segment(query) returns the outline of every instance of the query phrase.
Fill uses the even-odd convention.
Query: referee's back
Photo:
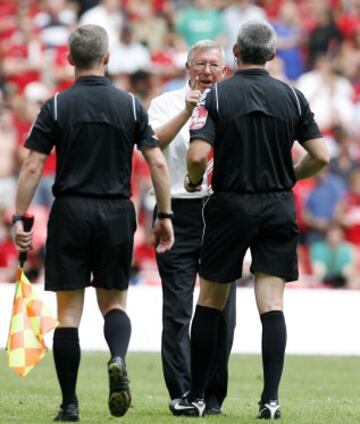
[[[215,151],[214,170],[212,184],[215,191],[226,191],[242,193],[256,193],[289,190],[296,182],[291,154],[291,148],[295,139],[301,143],[309,139],[319,137],[319,131],[307,102],[301,93],[282,82],[271,77],[265,69],[253,68],[237,71],[234,76],[212,88],[205,100],[205,105],[209,115],[203,128],[191,132],[191,139],[202,138],[212,143]]]
[[[147,115],[137,100],[131,95],[114,87],[112,83],[108,78],[101,76],[84,76],[77,79],[73,86],[49,99],[42,108],[38,118],[25,144],[28,148],[49,154],[53,146],[56,146],[57,160],[57,169],[55,182],[53,190],[55,196],[66,195],[73,195],[106,198],[118,197],[128,198],[130,194],[131,162],[133,149],[135,142],[139,147],[150,141],[154,143],[152,130],[148,123]]]

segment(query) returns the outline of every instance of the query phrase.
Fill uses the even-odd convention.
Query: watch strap
[[[170,219],[172,220],[174,216],[174,213],[172,212],[167,213],[165,212],[158,212],[157,214],[157,218],[160,219]]]

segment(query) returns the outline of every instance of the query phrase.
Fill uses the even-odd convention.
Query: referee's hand
[[[196,77],[192,82],[190,86],[191,89],[186,93],[185,99],[185,103],[187,112],[191,114],[198,103],[201,97],[201,92],[199,89],[199,77]]]
[[[167,219],[159,219],[157,218],[154,223],[153,230],[156,242],[155,243],[157,253],[163,253],[171,249],[174,243],[174,234],[173,227],[171,219],[165,218]]]
[[[15,223],[14,241],[16,246],[16,247],[19,252],[24,252],[28,251],[32,249],[32,242],[33,232],[31,231],[28,232],[24,230],[23,226],[23,222],[19,221]]]

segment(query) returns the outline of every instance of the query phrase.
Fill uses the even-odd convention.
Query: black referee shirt
[[[57,156],[57,165],[55,182],[53,188],[54,195],[74,195],[105,198],[127,198],[131,196],[130,186],[132,155],[134,144],[139,148],[143,146],[155,147],[159,145],[148,122],[147,113],[138,101],[131,95],[114,87],[109,78],[98,76],[88,76],[78,78],[72,87],[56,95],[44,104],[25,143],[25,147],[48,155],[55,145]]]
[[[257,193],[290,190],[296,182],[293,167],[291,149],[295,139],[301,143],[314,138],[320,138],[321,134],[306,100],[302,93],[282,82],[271,77],[266,70],[258,68],[236,71],[234,76],[212,87],[206,94],[195,110],[190,127],[190,140],[201,139],[214,146],[214,169],[212,185],[215,192]]]

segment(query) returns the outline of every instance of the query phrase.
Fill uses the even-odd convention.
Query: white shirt
[[[149,52],[144,46],[139,43],[132,43],[129,45],[118,43],[114,45],[111,51],[109,63],[108,68],[109,74],[132,73],[140,69],[150,69],[151,61]]]
[[[120,11],[112,13],[108,12],[105,7],[101,5],[98,5],[86,11],[81,17],[79,23],[81,25],[89,24],[93,24],[101,26],[105,29],[108,35],[109,39],[109,45],[110,47],[118,41],[120,32],[123,22],[123,17]]]
[[[304,74],[297,80],[297,88],[302,92],[309,102],[317,123],[321,129],[325,129],[330,128],[333,122],[334,116],[339,120],[342,125],[352,128],[354,123],[355,110],[353,100],[353,95],[354,89],[350,82],[345,77],[336,76],[333,85],[328,85],[323,79],[321,75],[318,71],[314,70]]]
[[[186,160],[187,152],[190,144],[189,141],[190,136],[189,132],[190,118],[174,139],[168,145],[163,151],[165,157],[168,165],[171,183],[171,198],[201,198],[208,195],[207,178],[206,172],[204,175],[204,181],[201,192],[191,193],[187,192],[184,187],[184,178],[187,173]],[[185,97],[186,93],[189,89],[188,84],[186,87],[169,92],[164,93],[152,100],[148,112],[151,125],[154,130],[167,122],[183,110],[185,106]]]
[[[230,3],[230,5],[224,9],[222,16],[223,18],[225,30],[225,34],[227,38],[226,54],[227,62],[230,67],[234,66],[234,56],[232,50],[233,46],[236,42],[239,29],[242,23],[249,20],[266,20],[266,14],[263,8],[255,5],[250,4],[244,7],[241,7],[235,3],[234,4]]]

